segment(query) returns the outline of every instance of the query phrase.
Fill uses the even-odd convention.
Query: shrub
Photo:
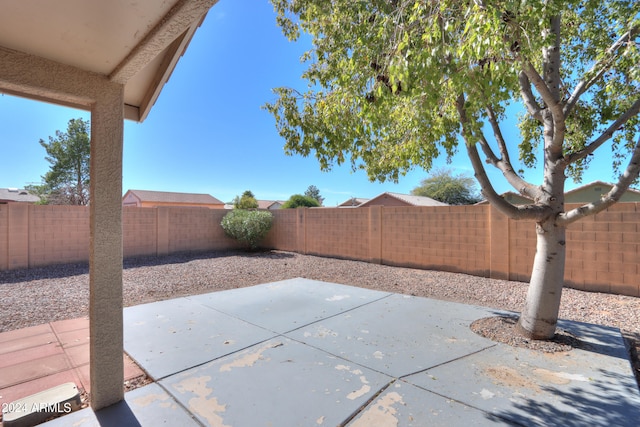
[[[285,209],[303,207],[318,207],[320,206],[319,202],[315,199],[309,196],[300,195],[298,194],[293,194],[281,207],[281,209]]]
[[[260,241],[266,236],[272,225],[272,221],[273,217],[270,211],[260,211],[237,209],[233,209],[222,218],[221,225],[226,234],[230,237],[237,240],[242,243],[248,245],[253,251],[257,248]]]

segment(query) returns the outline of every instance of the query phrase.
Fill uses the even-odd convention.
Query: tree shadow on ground
[[[597,383],[590,380],[587,390],[578,386],[568,389],[545,385],[539,388],[555,398],[553,403],[536,400],[536,396],[524,397],[519,401],[513,401],[512,410],[497,410],[486,416],[491,420],[496,421],[507,419],[514,423],[527,426],[535,425],[546,426],[550,425],[575,426],[636,426],[640,417],[640,384],[630,370],[629,375],[604,369],[599,369],[601,379]],[[633,369],[635,355],[628,344],[629,337],[624,337],[619,328],[568,320],[559,320],[557,330],[566,333],[560,340],[563,345],[568,345],[572,348],[630,361],[629,368]],[[518,314],[513,312],[495,311],[496,317],[508,317],[513,320],[517,320]]]
[[[574,387],[568,390],[564,390],[549,386],[540,387],[543,391],[555,397],[555,403],[541,402],[528,397],[519,402],[513,402],[513,409],[507,410],[499,410],[491,414],[487,414],[487,418],[494,421],[506,419],[525,426],[538,426],[561,425],[567,427],[598,426],[608,427],[617,426],[621,427],[630,426],[637,426],[640,419],[640,398],[634,383],[621,374],[604,370],[600,370],[605,380],[595,384],[597,392],[586,393],[582,388]]]

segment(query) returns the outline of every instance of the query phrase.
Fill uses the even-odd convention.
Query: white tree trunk
[[[566,251],[565,239],[566,229],[556,224],[554,219],[536,224],[537,238],[537,245],[532,274],[524,307],[518,323],[519,332],[531,339],[549,339],[554,336],[557,322],[564,279],[565,259]]]

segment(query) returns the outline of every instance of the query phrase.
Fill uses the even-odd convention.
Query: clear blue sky
[[[251,190],[258,199],[285,200],[295,193],[303,193],[309,185],[316,185],[325,199],[324,206],[334,206],[352,197],[372,198],[385,191],[408,194],[428,174],[422,170],[413,170],[397,183],[370,183],[364,171],[352,172],[350,166],[335,167],[331,172],[322,172],[314,157],[286,156],[283,151],[284,143],[277,134],[272,116],[260,108],[264,103],[275,99],[270,89],[278,86],[305,87],[300,77],[304,68],[298,58],[309,47],[303,43],[290,43],[276,26],[274,10],[268,0],[221,0],[211,10],[183,56],[148,117],[142,124],[126,121],[124,138],[123,192],[129,189],[207,193],[227,203],[245,190]],[[0,157],[0,188],[19,187],[38,182],[49,169],[44,150],[37,142],[55,134],[56,130],[66,131],[68,121],[74,117],[89,120],[90,114],[86,112],[0,94],[0,133],[2,153]],[[601,153],[606,160],[601,164],[595,162],[582,182],[596,180],[611,181],[610,153]],[[434,165],[451,167],[455,173],[473,173],[463,148],[449,166],[443,157],[436,160]],[[492,172],[498,193],[511,190],[498,173]],[[527,178],[536,183],[540,183],[540,171],[527,173]],[[505,132],[517,141],[517,129]],[[566,188],[576,187],[569,180]],[[511,158],[518,158],[514,150]]]

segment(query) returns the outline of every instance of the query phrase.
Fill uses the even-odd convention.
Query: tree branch
[[[608,193],[595,202],[589,203],[562,214],[558,218],[558,224],[565,226],[574,222],[584,217],[595,214],[607,208],[617,202],[628,188],[638,176],[640,172],[640,137],[639,137],[628,165],[624,172],[620,177],[618,181]]]
[[[493,110],[491,106],[487,106],[486,111],[496,140],[498,144],[501,155],[502,161],[511,164],[505,141],[503,136],[497,119]]]
[[[521,194],[534,200],[540,197],[539,188],[531,184],[522,179],[515,171],[511,163],[505,140],[503,136],[497,119],[491,107],[487,106],[487,114],[500,150],[501,155],[501,159],[497,159],[494,154],[491,158],[487,154],[487,150],[485,146],[490,149],[484,135],[480,135],[479,139],[483,150],[487,156],[487,161],[497,168],[502,171],[503,175],[512,186],[515,189]]]
[[[490,181],[482,164],[475,144],[471,143],[467,141],[466,145],[468,154],[475,172],[474,176],[480,184],[483,196],[494,206],[501,212],[511,218],[518,220],[526,219],[540,221],[550,214],[550,210],[544,206],[531,204],[525,205],[520,205],[516,206],[510,203],[498,194],[497,194]]]
[[[628,110],[624,113],[612,124],[596,139],[590,143],[583,149],[568,156],[565,160],[569,164],[582,159],[591,154],[605,142],[611,138],[615,132],[629,120],[640,112],[640,97],[631,106]]]
[[[581,96],[585,92],[598,81],[616,59],[618,50],[627,43],[640,32],[640,27],[634,27],[623,35],[607,49],[605,58],[592,66],[590,70],[586,72],[584,77],[576,86],[570,97],[563,108],[565,116],[569,114]],[[587,80],[586,77],[595,72],[595,75]]]
[[[536,89],[540,94],[545,104],[551,113],[555,122],[559,122],[564,119],[562,107],[560,102],[556,100],[554,96],[542,77],[528,61],[523,64],[523,71],[527,77],[533,84]],[[543,117],[541,113],[539,117]]]
[[[463,137],[465,140],[468,154],[475,172],[474,175],[481,187],[482,193],[490,203],[503,213],[508,216],[515,219],[523,219],[540,220],[550,214],[548,209],[542,206],[536,205],[526,205],[514,206],[496,193],[487,175],[479,155],[474,141],[470,140],[473,135],[468,128],[469,123],[464,104],[464,97],[461,93],[458,97],[456,104],[460,122],[463,128]],[[488,159],[492,159],[498,163],[504,163],[496,158],[482,134],[479,139],[481,145],[485,151],[485,154],[489,153]],[[520,179],[514,172],[512,175]]]
[[[531,83],[527,75],[523,70],[519,74],[519,82],[521,90],[521,95],[527,109],[529,113],[532,117],[542,123],[542,110],[535,99],[531,87]]]

